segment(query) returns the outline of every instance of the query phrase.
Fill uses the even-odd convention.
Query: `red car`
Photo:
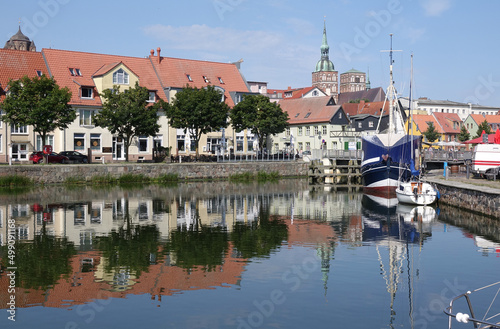
[[[53,152],[47,155],[46,156],[42,151],[38,151],[31,154],[30,153],[29,161],[31,161],[35,164],[44,163],[45,161],[45,157],[47,156],[48,158],[48,163],[60,163],[64,164],[69,163],[69,158],[66,156],[58,154]]]

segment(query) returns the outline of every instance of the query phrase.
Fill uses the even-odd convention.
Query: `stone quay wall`
[[[478,213],[497,218],[500,218],[500,190],[497,192],[486,189],[479,186],[475,187],[467,188],[445,184],[436,183],[441,196],[439,203],[444,203],[456,207],[469,210],[473,212]]]
[[[283,177],[307,177],[309,164],[301,161],[292,161],[288,162],[236,162],[214,163],[181,163],[183,164],[151,163],[101,164],[85,164],[79,165],[75,164],[65,165],[22,165],[0,166],[0,176],[18,175],[30,178],[36,183],[43,184],[58,184],[63,183],[69,178],[81,179],[90,181],[93,176],[103,176],[110,175],[117,178],[125,174],[141,174],[151,178],[155,178],[167,174],[177,174],[180,180],[215,179],[226,179],[235,174],[266,172],[267,173],[276,172]]]

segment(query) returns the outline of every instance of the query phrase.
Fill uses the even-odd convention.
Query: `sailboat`
[[[424,206],[432,204],[438,200],[440,196],[439,192],[435,186],[428,182],[423,181],[420,174],[420,171],[415,169],[415,152],[412,151],[410,155],[410,160],[409,169],[411,174],[409,178],[404,171],[400,176],[398,186],[395,191],[398,202],[403,203]],[[413,144],[414,140],[413,135],[412,97],[411,95],[413,74],[413,54],[411,57],[411,69],[410,90],[409,105],[410,119],[408,123],[408,128],[411,132],[410,149],[414,150]],[[417,142],[421,142],[420,138]]]
[[[418,142],[412,143],[413,140],[420,140],[420,137],[408,135],[405,131],[404,124],[403,111],[397,98],[397,95],[393,80],[393,63],[392,34],[390,34],[391,39],[390,56],[390,79],[383,107],[384,110],[387,102],[389,108],[387,129],[382,130],[382,118],[386,120],[387,116],[383,116],[381,113],[375,134],[371,135],[366,135],[362,137],[362,149],[363,153],[361,167],[361,171],[364,189],[364,192],[368,194],[374,194],[389,198],[396,198],[395,191],[402,178],[405,181],[411,178],[410,164],[411,156],[419,146]]]

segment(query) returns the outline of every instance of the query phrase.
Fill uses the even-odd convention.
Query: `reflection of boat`
[[[385,110],[385,104],[388,103],[389,109],[387,128],[383,132],[381,126],[382,120],[387,120],[387,116],[380,115],[378,126],[374,135],[367,135],[362,137],[362,145],[363,155],[361,167],[362,178],[365,191],[394,191],[401,177],[406,180],[411,177],[409,166],[411,155],[419,146],[418,142],[412,143],[412,139],[420,142],[421,138],[416,136],[411,136],[405,133],[404,122],[404,114],[399,103],[393,82],[392,35],[391,33],[390,68],[390,81],[383,107]]]
[[[452,327],[453,318],[455,318],[457,322],[464,323],[471,323],[471,327],[478,328],[500,328],[500,307],[497,298],[500,298],[500,281],[482,287],[462,294],[452,299],[449,306],[444,311],[449,317],[449,329],[453,328]],[[488,298],[492,296],[492,300],[489,306],[485,307],[484,315],[480,319],[477,315],[477,308],[473,306],[472,300],[469,296],[481,293],[488,294]],[[466,304],[461,305],[459,302],[466,302]],[[489,315],[491,310],[492,315]],[[461,310],[458,313],[457,310]]]
[[[406,204],[399,203],[396,209],[396,211],[399,215],[406,222],[411,222],[415,223],[418,222],[425,223],[429,223],[433,221],[436,217],[437,213],[435,209],[430,206],[414,206]]]

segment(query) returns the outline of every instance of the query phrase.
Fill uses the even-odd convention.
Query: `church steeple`
[[[18,31],[18,32],[11,37],[5,44],[4,49],[11,49],[27,51],[36,51],[36,47],[33,41],[32,41],[25,35],[21,32],[21,30],[20,25]]]
[[[327,39],[326,26],[326,18],[324,21],[323,35],[322,38],[322,43],[320,48],[321,52],[321,58],[317,63],[315,69],[312,73],[312,86],[320,89],[328,95],[335,97],[335,101],[337,101],[338,89],[338,73],[335,69],[333,63],[329,58],[329,47]]]
[[[318,62],[315,69],[315,72],[326,71],[334,71],[334,67],[333,63],[329,60],[329,48],[327,40],[326,25],[326,19],[324,22],[324,28],[323,33],[322,44],[320,48],[321,52],[321,58]]]

